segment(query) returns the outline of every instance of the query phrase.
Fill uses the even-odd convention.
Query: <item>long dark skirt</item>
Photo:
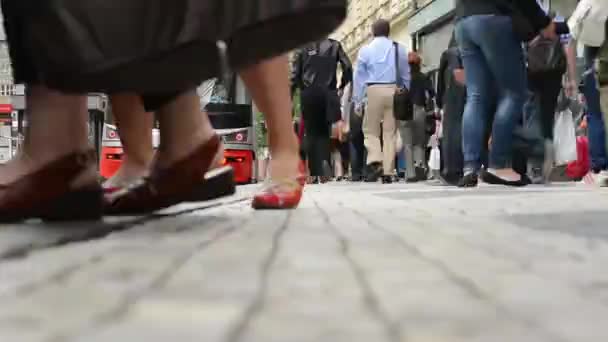
[[[231,67],[237,71],[265,59],[285,53],[306,43],[324,37],[340,25],[346,14],[346,0],[250,0],[185,0],[75,1],[1,0],[16,82],[29,84],[42,83],[52,88],[67,92],[130,92],[159,95],[177,93],[197,86],[206,79],[218,76],[221,63],[216,42],[223,39],[227,44],[227,58]]]

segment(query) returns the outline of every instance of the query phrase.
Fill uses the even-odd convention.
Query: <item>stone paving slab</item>
[[[308,187],[300,210],[254,213],[247,200],[255,187],[242,187],[237,196],[217,203],[184,205],[147,218],[108,219],[105,223],[49,227],[38,222],[0,227],[0,341],[49,342],[78,341],[220,341],[233,342],[384,341],[445,342],[544,341],[608,341],[608,272],[608,191],[571,185],[509,189],[487,186],[469,190],[451,189],[428,185],[332,184]]]

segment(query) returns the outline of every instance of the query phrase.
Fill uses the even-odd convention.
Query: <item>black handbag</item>
[[[528,70],[532,73],[543,73],[548,72],[565,73],[567,69],[567,59],[560,40],[555,40],[539,37],[528,44],[527,52]]]
[[[346,0],[128,0],[19,0],[19,5],[27,15],[23,21],[22,44],[31,56],[39,78],[44,84],[60,90],[77,92],[96,91],[108,92],[129,91],[156,93],[187,89],[199,85],[203,80],[220,75],[221,61],[217,41],[225,41],[228,65],[237,71],[264,59],[282,54],[308,42],[323,38],[338,27],[346,15]]]
[[[414,108],[410,93],[406,86],[400,84],[399,57],[399,45],[395,42],[393,43],[395,50],[395,63],[396,89],[393,98],[393,110],[395,119],[399,121],[409,121],[413,120],[414,114]]]

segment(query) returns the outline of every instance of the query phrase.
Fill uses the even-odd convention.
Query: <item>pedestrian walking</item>
[[[410,87],[410,72],[405,47],[389,39],[390,31],[390,22],[381,18],[372,25],[373,40],[361,49],[358,57],[354,83],[354,99],[358,113],[362,110],[363,100],[366,96],[367,100],[363,122],[364,143],[367,150],[367,181],[374,182],[381,176],[383,182],[388,183],[392,182],[395,167],[396,147],[396,122],[393,109],[393,98],[397,86]]]
[[[531,104],[526,107],[530,110],[525,119],[527,127],[536,126],[542,137],[543,143],[540,161],[535,158],[531,158],[527,172],[532,182],[536,184],[548,182],[552,170],[554,166],[554,127],[557,103],[558,97],[562,89],[562,84],[566,84],[569,96],[575,96],[577,88],[575,84],[576,76],[576,57],[569,49],[570,34],[562,34],[559,40],[549,40],[542,37],[535,38],[531,43],[527,44],[528,69],[528,76],[529,88],[532,93],[530,100]],[[549,13],[548,9],[543,9],[556,22],[561,24],[557,28],[564,27],[564,18],[554,13]],[[569,70],[567,81],[563,82],[565,72]],[[542,6],[539,0],[536,1]]]
[[[491,150],[488,171],[481,174],[487,183],[515,186],[525,185],[524,179],[512,169],[513,133],[525,101],[527,87],[523,52],[521,45],[524,40],[529,40],[540,32],[544,38],[556,38],[555,25],[535,1],[506,2],[501,0],[464,0],[457,5],[457,14],[456,37],[463,61],[467,91],[467,101],[463,117],[463,133],[464,171],[463,186],[476,186],[481,168],[481,150],[486,124],[494,113]],[[497,94],[497,110],[493,113],[491,107],[493,91]]]
[[[605,115],[608,115],[608,4],[603,1],[581,1],[568,23],[572,32],[573,38],[571,45],[575,48],[577,41],[584,44],[585,71],[583,75],[583,90],[587,105],[587,117],[589,141],[589,146],[591,157],[591,171],[583,178],[585,183],[608,188],[608,119]]]
[[[466,101],[466,93],[464,75],[464,70],[462,64],[462,60],[457,46],[455,36],[453,36],[450,42],[448,49],[442,53],[438,74],[436,103],[438,107],[442,112],[443,140],[441,145],[442,157],[444,161],[444,166],[441,177],[444,184],[449,185],[457,185],[463,175],[464,162],[462,148],[462,121],[464,109]]]
[[[406,168],[406,182],[412,182],[425,181],[427,177],[426,157],[427,145],[429,140],[427,136],[427,117],[429,114],[429,103],[435,99],[435,93],[432,82],[429,77],[421,71],[422,63],[422,59],[418,54],[411,52],[408,56],[408,62],[411,74],[410,95],[414,108],[414,113],[413,120],[407,121],[399,121],[398,124],[403,144]]]
[[[296,89],[300,89],[301,103],[305,132],[305,143],[309,169],[313,182],[326,181],[331,174],[330,162],[331,146],[330,141],[333,124],[341,120],[341,107],[338,92],[342,93],[344,88],[352,81],[352,65],[340,42],[332,39],[324,39],[305,46],[297,52],[294,60],[292,80],[292,95]],[[342,70],[342,76],[340,84],[337,83],[337,75],[338,65]]]

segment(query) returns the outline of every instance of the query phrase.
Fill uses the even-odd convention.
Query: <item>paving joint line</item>
[[[519,317],[515,315],[509,310],[495,301],[476,285],[472,280],[458,274],[449,268],[446,264],[441,261],[426,255],[418,248],[405,240],[404,238],[392,231],[388,230],[375,222],[371,220],[362,213],[354,208],[349,209],[372,227],[373,227],[390,237],[409,253],[439,270],[451,281],[475,299],[492,305],[495,310],[510,320],[518,322],[531,329],[535,330],[544,335],[551,341],[560,342],[568,342],[568,340],[561,336],[557,336],[541,327],[535,322],[528,319]],[[339,203],[345,209],[344,203],[340,201]]]
[[[146,286],[141,289],[127,293],[117,307],[109,311],[98,315],[94,320],[96,323],[93,328],[97,330],[110,326],[128,314],[131,307],[148,294],[153,291],[160,288],[170,280],[172,276],[197,254],[229,236],[239,230],[235,222],[231,222],[227,227],[217,232],[211,239],[203,241],[187,252],[175,257],[173,261],[170,265]],[[76,338],[75,334],[59,334],[49,338],[46,342],[66,342]]]
[[[207,210],[224,206],[237,204],[248,200],[248,198],[240,198],[229,201],[203,205],[199,207],[189,209],[169,214],[154,214],[138,218],[126,223],[108,224],[101,222],[94,222],[93,224],[99,225],[96,229],[84,230],[77,233],[58,238],[54,241],[37,245],[32,243],[14,248],[0,254],[0,262],[18,260],[27,258],[31,253],[65,246],[78,243],[100,240],[114,233],[126,231],[150,222],[163,219],[181,216],[203,210]],[[42,225],[40,228],[45,229]]]
[[[250,304],[246,308],[241,317],[229,332],[225,340],[227,342],[238,342],[243,340],[244,335],[254,319],[263,311],[269,288],[269,279],[274,265],[281,249],[283,238],[289,229],[289,224],[292,218],[292,210],[287,215],[282,225],[273,233],[271,249],[262,262],[260,269],[260,276],[258,288],[254,298]]]
[[[362,266],[354,260],[350,252],[351,248],[350,244],[346,236],[340,232],[338,228],[333,223],[330,216],[321,208],[316,200],[313,200],[315,205],[322,214],[327,224],[337,240],[340,246],[340,251],[343,257],[347,262],[363,295],[363,301],[364,305],[368,311],[383,327],[388,341],[393,342],[401,342],[406,341],[401,330],[401,326],[392,320],[388,314],[382,309],[380,300],[366,276],[366,274]]]

